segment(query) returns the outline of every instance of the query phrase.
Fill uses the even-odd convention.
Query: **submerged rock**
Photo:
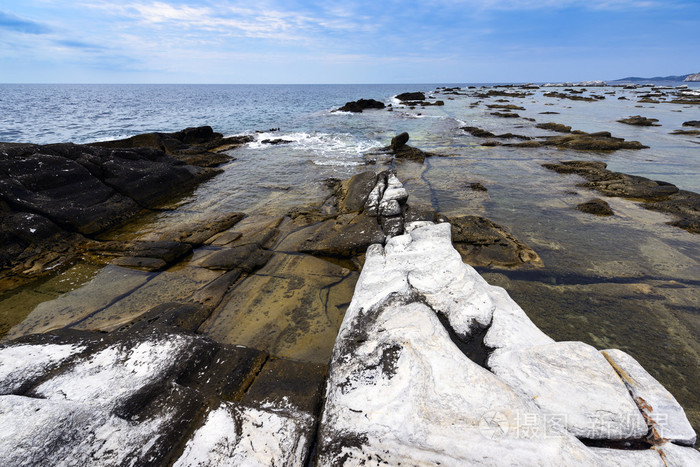
[[[640,126],[661,126],[655,123],[660,120],[652,118],[648,118],[638,115],[635,116],[632,116],[622,119],[617,120],[617,122],[624,123],[629,125]],[[658,104],[658,101],[653,102]]]
[[[586,202],[578,204],[576,208],[580,211],[600,216],[611,216],[615,214],[607,202],[599,198],[595,198]]]
[[[607,163],[595,161],[564,161],[566,162],[542,164],[544,167],[557,172],[566,174],[573,173],[583,176],[587,181],[578,186],[594,189],[608,196],[623,197],[644,201],[643,207],[656,211],[670,214],[677,219],[669,223],[694,233],[700,233],[700,194],[681,190],[669,183],[607,170]]]
[[[444,219],[451,224],[451,235],[454,246],[467,264],[474,266],[498,266],[513,267],[527,264],[532,266],[543,267],[542,261],[535,251],[525,245],[510,234],[502,227],[485,218],[477,216],[463,216]]]

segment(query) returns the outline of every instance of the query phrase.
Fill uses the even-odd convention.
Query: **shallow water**
[[[28,139],[40,142],[64,140],[91,141],[152,130],[173,131],[189,125],[210,124],[227,135],[279,127],[281,131],[256,133],[256,141],[230,153],[237,159],[223,167],[225,172],[200,186],[191,194],[173,202],[170,210],[152,214],[104,236],[108,238],[145,237],[164,228],[214,212],[239,211],[279,216],[296,206],[320,203],[328,193],[323,182],[329,177],[344,178],[361,171],[384,169],[383,164],[365,166],[365,151],[387,145],[393,136],[405,130],[411,135],[409,144],[447,157],[431,157],[423,164],[398,161],[394,167],[410,192],[409,205],[431,208],[449,216],[481,214],[502,225],[539,254],[546,267],[536,271],[480,269],[489,282],[505,287],[541,329],[557,340],[581,340],[600,348],[619,347],[634,356],[680,400],[697,430],[700,425],[700,303],[700,236],[667,225],[668,216],[643,209],[639,203],[618,198],[606,198],[617,215],[606,219],[578,212],[575,205],[599,195],[576,186],[581,177],[558,174],[540,167],[543,162],[577,159],[606,161],[610,169],[673,183],[684,189],[700,192],[700,138],[668,134],[689,120],[700,120],[700,108],[665,103],[638,104],[635,91],[618,88],[591,89],[590,93],[616,92],[600,102],[583,102],[544,97],[545,87],[524,98],[506,98],[513,104],[527,108],[517,114],[544,122],[562,123],[587,132],[604,131],[648,145],[649,149],[608,153],[541,148],[533,149],[479,146],[482,141],[459,129],[465,125],[477,126],[497,134],[509,132],[531,136],[556,134],[535,128],[532,121],[494,117],[484,105],[502,98],[479,99],[465,96],[437,96],[446,102],[444,107],[367,111],[361,114],[333,113],[329,110],[358,97],[379,99],[396,106],[390,95],[407,90],[433,90],[434,86],[358,86],[311,89],[296,87],[232,90],[225,87],[128,89],[129,99],[141,100],[131,121],[121,125],[116,120],[127,118],[129,105],[97,119],[89,130],[58,126],[38,137],[21,118],[15,116],[16,140]],[[636,127],[617,123],[617,119],[637,114],[659,119],[659,127]],[[0,302],[0,311],[25,303],[26,314],[38,303],[15,296]],[[204,108],[194,96],[211,94],[206,101],[219,99],[222,104]],[[91,87],[90,102],[112,103]],[[467,187],[470,182],[481,182],[489,192],[474,192]],[[290,142],[272,146],[261,141],[276,137]],[[42,101],[41,93],[25,88],[34,101]],[[150,109],[143,101],[149,97],[156,103]],[[15,135],[4,131],[0,140]],[[172,109],[184,112],[172,118]],[[236,118],[235,101],[241,109]],[[30,287],[20,293],[35,293]],[[540,115],[551,110],[560,114]]]

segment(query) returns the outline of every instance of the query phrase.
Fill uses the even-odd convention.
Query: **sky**
[[[642,76],[676,75],[700,72],[700,0],[330,0],[312,1],[290,0],[108,0],[0,0],[0,83],[330,83],[446,83],[574,81]]]

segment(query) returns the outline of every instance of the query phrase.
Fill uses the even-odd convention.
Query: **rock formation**
[[[436,213],[415,212],[408,204],[408,193],[393,172],[363,173],[343,181],[329,181],[334,193],[321,206],[282,218],[228,212],[152,234],[128,245],[108,241],[92,252],[131,267],[108,265],[88,284],[40,305],[0,343],[0,458],[9,465],[83,464],[98,465],[305,465],[314,451],[316,465],[513,464],[639,465],[693,465],[700,455],[690,448],[696,437],[677,401],[630,356],[618,350],[599,351],[581,342],[554,342],[534,325],[503,289],[488,285],[457,251],[475,245],[474,258],[491,261],[503,251],[535,266],[539,257],[500,227],[483,218],[446,218]],[[157,273],[146,267],[149,259],[177,266]],[[362,265],[361,275],[339,264]]]
[[[382,109],[386,107],[384,103],[373,99],[358,99],[360,100],[347,102],[346,104],[336,110],[341,111],[357,113],[362,113],[363,110],[368,109]]]
[[[200,127],[169,134],[159,133],[140,135],[124,140],[82,145],[68,143],[44,145],[0,143],[0,215],[2,222],[0,229],[0,268],[8,272],[0,277],[7,289],[18,276],[33,276],[68,261],[87,245],[92,237],[132,218],[146,209],[156,208],[173,197],[187,192],[203,181],[219,173],[220,169],[211,168],[213,157],[227,162],[232,157],[211,151],[218,147],[228,148],[241,144],[237,139],[223,138],[208,127]]]
[[[633,360],[620,350],[600,352],[581,342],[555,342],[540,331],[503,289],[488,285],[473,269],[463,263],[452,246],[450,225],[419,222],[406,225],[406,233],[370,248],[350,306],[343,320],[331,361],[324,408],[319,430],[317,465],[557,465],[613,465],[628,464],[662,465],[673,457],[672,465],[690,465],[700,460],[699,452],[672,443],[691,445],[696,437],[678,403]],[[637,445],[639,450],[610,448]],[[657,425],[668,427],[666,433],[653,429]]]
[[[588,181],[577,186],[593,189],[607,196],[622,197],[644,201],[643,207],[655,211],[671,214],[676,220],[668,223],[694,233],[700,233],[700,194],[678,189],[675,185],[661,181],[656,181],[645,178],[607,170],[607,164],[599,161],[566,161],[558,163],[547,163],[542,166],[559,173],[575,173],[583,177]]]

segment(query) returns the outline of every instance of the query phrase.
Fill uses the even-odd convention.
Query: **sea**
[[[328,195],[327,178],[345,178],[362,171],[389,169],[374,154],[400,132],[409,132],[409,144],[437,155],[422,163],[404,162],[391,165],[410,193],[409,205],[452,216],[479,215],[493,220],[538,252],[546,267],[534,271],[484,267],[478,270],[490,283],[504,287],[541,329],[557,340],[583,340],[599,349],[620,348],[633,355],[680,400],[697,430],[700,425],[700,236],[669,225],[669,216],[650,211],[634,200],[606,198],[616,215],[604,218],[576,211],[576,205],[600,195],[578,185],[583,179],[574,175],[561,175],[543,168],[542,163],[566,160],[600,160],[613,170],[672,183],[685,190],[700,192],[700,137],[674,134],[687,121],[700,120],[700,106],[639,101],[651,88],[589,87],[582,94],[606,97],[592,102],[547,97],[543,94],[563,89],[540,87],[524,97],[481,97],[435,93],[437,87],[459,87],[466,93],[493,86],[485,83],[437,83],[427,84],[325,85],[96,85],[0,84],[0,141],[46,144],[61,142],[86,143],[123,138],[146,132],[173,132],[188,127],[207,125],[225,135],[253,135],[253,141],[231,152],[233,160],[221,167],[225,171],[165,208],[110,234],[110,238],[132,238],[213,212],[243,212],[282,216],[294,207],[318,204]],[[585,132],[609,131],[615,136],[644,143],[649,149],[599,152],[538,148],[488,147],[461,128],[472,125],[497,134],[512,133],[530,136],[553,134],[535,127],[535,123],[559,122]],[[406,91],[423,91],[445,105],[411,108],[400,105],[394,96]],[[333,111],[347,102],[362,98],[380,100],[392,108],[355,114]],[[25,299],[0,294],[0,318],[18,303],[36,303],[53,297]],[[616,120],[634,115],[658,119],[657,126],[641,127],[622,124]],[[498,118],[488,105],[516,105],[519,118]],[[64,277],[77,288],[98,270],[94,267],[81,277]],[[666,86],[689,85],[691,90],[700,91],[700,83],[662,83]],[[480,182],[488,191],[472,191],[469,186]],[[284,144],[267,144],[270,139],[284,139]]]

